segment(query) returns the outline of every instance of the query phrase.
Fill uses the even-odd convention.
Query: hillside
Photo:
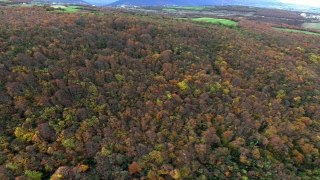
[[[320,83],[320,53],[318,44],[320,36],[274,30],[270,24],[242,19],[234,26],[180,20],[159,15],[148,15],[110,8],[98,8],[97,12],[67,13],[48,11],[43,7],[0,7],[0,123],[0,179],[86,179],[90,180],[111,179],[300,179],[317,179],[320,175]]]
[[[0,5],[4,5],[21,4],[23,3],[28,4],[38,4],[40,5],[44,3],[67,4],[81,4],[85,5],[90,3],[82,0],[40,0],[42,1],[36,0],[0,0]]]
[[[82,0],[43,0],[40,2],[46,2],[51,3],[55,2],[53,3],[58,3],[65,4],[63,3],[70,4],[88,4],[86,1]]]

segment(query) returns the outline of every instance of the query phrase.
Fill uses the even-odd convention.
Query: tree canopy
[[[318,44],[320,37],[273,30],[270,25],[244,19],[233,27],[214,24],[186,22],[158,15],[147,15],[124,13],[117,10],[104,9],[101,14],[83,13],[60,13],[47,11],[42,7],[0,7],[2,13],[0,20],[0,179],[104,179],[302,179],[312,179],[319,177],[320,119],[319,51]]]

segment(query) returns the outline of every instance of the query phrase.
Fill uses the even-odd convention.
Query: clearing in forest
[[[320,23],[304,23],[303,22],[302,27],[306,28],[319,29],[320,29]]]
[[[62,11],[67,12],[75,12],[79,11],[81,6],[71,6],[57,5],[55,5],[51,6],[57,9],[58,8],[62,9]]]
[[[290,32],[295,32],[307,34],[311,35],[315,35],[320,36],[320,33],[311,32],[309,31],[299,30],[287,28],[282,28],[274,27],[275,30],[278,30]]]
[[[237,22],[227,19],[211,18],[204,17],[200,18],[180,18],[178,19],[183,19],[185,20],[190,19],[196,21],[201,21],[213,23],[220,23],[226,25],[236,25],[237,23]]]
[[[170,7],[170,9],[178,9],[191,10],[200,11],[204,9],[206,7],[204,6],[173,6],[175,7]]]

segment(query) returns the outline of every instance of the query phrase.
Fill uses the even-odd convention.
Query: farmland
[[[303,26],[301,27],[307,28],[316,29],[320,29],[320,23],[305,23],[301,25]]]
[[[66,12],[76,12],[80,10],[81,9],[83,8],[80,6],[74,6],[70,5],[72,6],[57,5],[52,5],[53,8],[58,9],[61,11]]]
[[[315,35],[320,36],[320,33],[317,33],[304,30],[299,30],[287,28],[282,28],[274,27],[275,30],[285,31],[290,32],[294,32],[307,34],[311,35]]]
[[[200,21],[212,23],[220,23],[226,25],[236,25],[237,23],[237,22],[230,20],[226,19],[210,18],[205,17],[201,18],[190,18],[190,20],[196,21]],[[180,19],[186,20],[189,18],[181,18]]]

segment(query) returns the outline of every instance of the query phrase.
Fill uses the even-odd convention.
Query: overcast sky
[[[287,3],[298,4],[312,6],[320,7],[320,0],[279,0],[282,2]]]

